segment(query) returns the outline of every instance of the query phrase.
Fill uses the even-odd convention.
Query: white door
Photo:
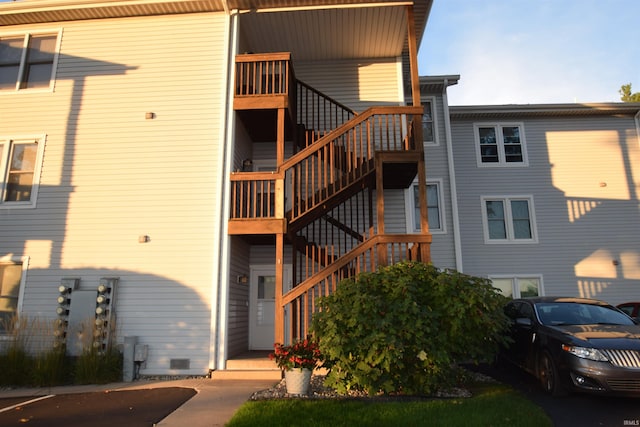
[[[275,315],[275,266],[271,265],[251,266],[250,283],[249,328],[249,350],[272,350],[273,348],[275,337],[274,331],[275,327],[274,319]],[[284,291],[287,292],[291,287],[291,266],[284,265]]]

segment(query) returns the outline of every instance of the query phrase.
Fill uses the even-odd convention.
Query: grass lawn
[[[543,410],[526,399],[517,392],[502,384],[483,383],[470,387],[474,397],[468,398],[437,399],[421,401],[400,401],[382,402],[378,401],[325,399],[321,400],[293,399],[251,401],[244,404],[226,426],[230,427],[253,426],[395,426],[528,426],[537,427],[552,426],[552,423]]]

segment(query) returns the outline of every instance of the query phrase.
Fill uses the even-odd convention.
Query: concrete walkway
[[[6,390],[0,390],[0,398],[19,397],[31,397],[77,393],[84,393],[104,391],[130,390],[152,388],[181,387],[196,389],[197,394],[156,425],[162,427],[202,427],[223,426],[227,423],[242,404],[246,402],[254,392],[270,388],[279,381],[272,379],[203,379],[184,379],[165,381],[137,381],[130,383],[115,383],[103,385],[71,386],[66,386],[46,388],[26,388]]]

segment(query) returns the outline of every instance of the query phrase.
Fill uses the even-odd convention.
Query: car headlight
[[[574,346],[564,345],[563,343],[562,348],[563,350],[578,357],[595,361],[605,362],[609,361],[607,357],[599,350],[594,348],[590,348]]]

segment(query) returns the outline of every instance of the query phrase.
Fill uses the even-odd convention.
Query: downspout
[[[455,261],[455,267],[459,272],[463,272],[462,248],[460,234],[459,211],[458,212],[457,191],[456,178],[453,153],[453,148],[451,131],[450,114],[447,95],[448,79],[444,78],[444,82],[442,95],[445,126],[445,135],[447,150],[448,168],[449,172],[450,192],[452,212]]]
[[[636,134],[638,141],[638,142],[640,146],[640,110],[636,113],[635,117],[636,133]]]
[[[234,56],[237,49],[238,15],[236,11],[230,11],[226,1],[223,1],[225,12],[229,18],[226,22],[226,41],[225,64],[227,72],[223,76],[224,81],[222,86],[227,88],[221,107],[224,115],[224,125],[221,130],[221,145],[218,151],[218,157],[221,161],[218,177],[221,193],[216,201],[215,210],[219,216],[218,221],[218,228],[219,246],[214,246],[214,270],[213,275],[215,281],[212,285],[212,293],[210,353],[209,369],[225,370],[228,351],[227,347],[228,339],[227,331],[228,325],[229,289],[229,265],[230,239],[228,233],[228,222],[227,213],[229,209],[230,182],[229,177],[232,169],[234,132],[234,112],[232,107],[234,88],[230,82],[234,82]]]

